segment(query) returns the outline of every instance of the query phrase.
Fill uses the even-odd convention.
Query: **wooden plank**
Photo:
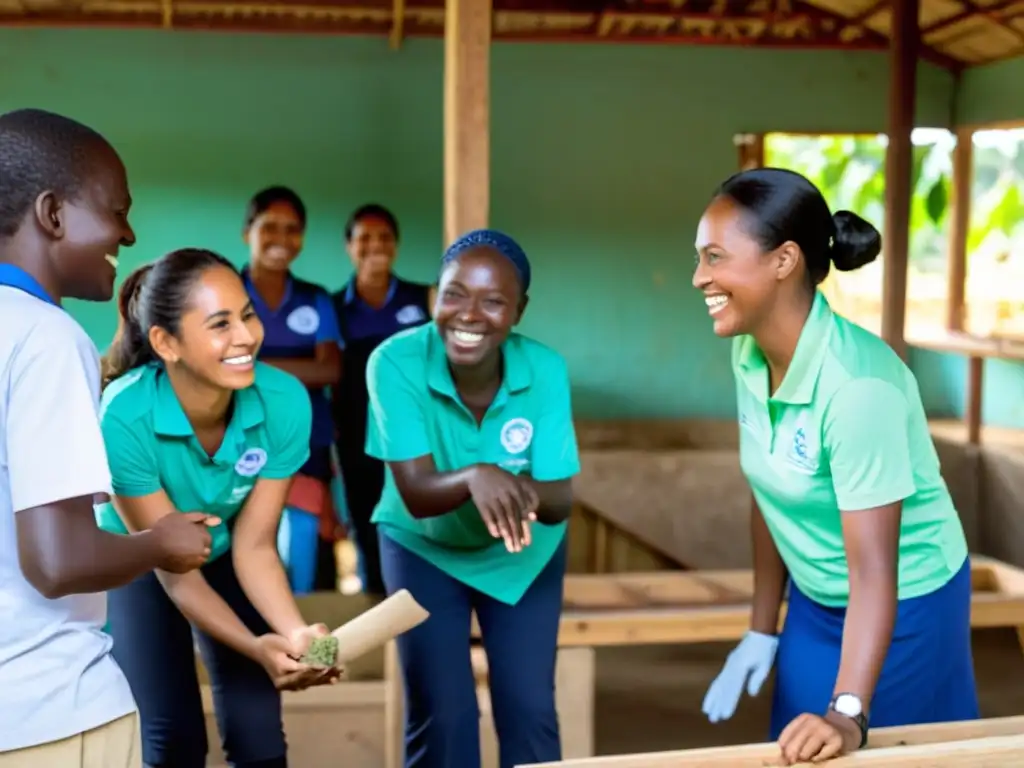
[[[749,627],[754,574],[749,570],[723,570],[719,571],[568,575],[565,579],[564,594],[565,608],[562,615],[558,642],[561,647],[639,645],[735,641],[740,639]],[[1024,570],[981,556],[972,556],[972,602],[971,623],[973,628],[1024,627]],[[786,607],[783,603],[779,622],[784,619]],[[473,634],[480,636],[474,617]]]
[[[858,768],[862,766],[885,766],[895,768],[1000,768],[1018,763],[1024,751],[1024,735],[1018,733],[953,741],[941,741],[866,749],[853,754],[828,761],[829,768]],[[611,756],[518,766],[517,768],[701,768],[759,768],[782,765],[777,744],[772,743],[657,753]],[[812,763],[799,763],[804,767]]]
[[[600,646],[705,642],[738,640],[749,627],[753,580],[752,570],[567,576],[565,582],[565,609],[562,616],[559,638],[560,646]],[[972,557],[972,627],[1024,627],[1024,570],[983,557]],[[784,604],[780,619],[786,614]]]

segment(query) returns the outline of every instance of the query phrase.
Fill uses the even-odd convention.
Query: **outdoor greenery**
[[[974,172],[968,245],[968,325],[977,333],[1017,332],[1012,318],[1017,315],[1024,330],[1024,130],[977,131],[973,139]],[[939,324],[944,314],[951,191],[952,155],[956,137],[946,130],[918,128],[913,135],[914,150],[908,290],[908,323]],[[808,135],[768,134],[765,144],[766,164],[803,172],[822,190],[831,207],[856,211],[882,230],[884,214],[886,137],[882,135]],[[876,331],[880,310],[881,266],[879,262],[858,273],[832,274],[823,289],[850,316]]]

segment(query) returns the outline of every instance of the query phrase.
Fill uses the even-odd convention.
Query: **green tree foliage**
[[[822,190],[831,207],[856,211],[881,229],[884,216],[886,136],[882,135],[835,135],[811,136],[771,134],[766,143],[766,161],[769,165],[788,168],[804,173]],[[1007,242],[1024,233],[1024,136],[1012,136],[1010,131],[1001,131],[1004,140],[976,141],[974,152],[974,171],[971,224],[968,239],[968,254],[974,254],[992,233],[1000,233]],[[950,204],[953,136],[945,131],[915,131],[912,177],[911,228],[911,263],[924,270],[942,268],[946,257]]]

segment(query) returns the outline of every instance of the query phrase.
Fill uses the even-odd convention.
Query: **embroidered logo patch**
[[[246,450],[236,463],[235,468],[236,473],[245,477],[251,477],[257,475],[267,462],[268,457],[266,451],[261,448],[251,448]]]
[[[502,427],[500,434],[500,440],[504,449],[511,454],[518,454],[524,452],[530,445],[532,441],[533,429],[531,422],[524,418],[513,418],[506,422]]]
[[[415,323],[425,319],[425,315],[422,309],[416,305],[407,305],[399,310],[394,316],[398,323],[405,325]]]
[[[297,308],[290,313],[286,319],[286,323],[289,329],[298,334],[307,335],[312,335],[317,331],[320,325],[320,315],[314,307],[306,305]]]

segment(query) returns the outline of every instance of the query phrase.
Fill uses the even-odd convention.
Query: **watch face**
[[[862,704],[859,698],[852,694],[840,694],[835,700],[833,707],[836,712],[845,716],[853,718],[862,714],[863,709]]]

